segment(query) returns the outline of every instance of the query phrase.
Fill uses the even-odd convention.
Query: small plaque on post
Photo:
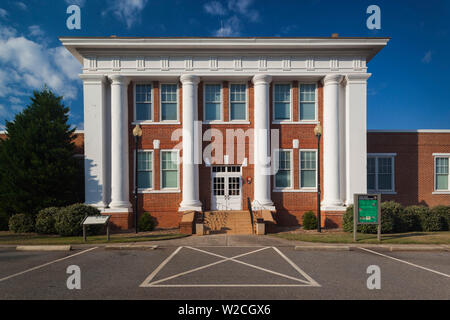
[[[89,225],[106,225],[107,231],[107,241],[110,241],[109,222],[111,216],[107,215],[100,215],[96,216],[86,216],[82,222],[83,230],[83,237],[85,242],[87,241],[86,234],[86,226]]]
[[[381,194],[354,194],[354,198],[353,231],[353,239],[356,243],[357,225],[360,224],[377,224],[378,226],[377,235],[378,241],[381,241]]]

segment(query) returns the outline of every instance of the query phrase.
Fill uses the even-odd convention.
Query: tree
[[[64,105],[61,97],[57,97],[47,87],[40,91],[34,91],[30,104],[22,112],[17,114],[12,122],[6,121],[6,140],[0,142],[0,213],[9,216],[18,213],[23,213],[36,215],[41,209],[54,206],[63,206],[83,201],[83,170],[79,160],[74,157],[75,147],[73,142],[75,129],[70,129],[68,122],[69,108]]]

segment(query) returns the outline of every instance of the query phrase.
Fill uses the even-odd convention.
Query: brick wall
[[[368,153],[397,153],[395,160],[395,190],[396,194],[390,195],[382,195],[383,201],[393,200],[401,203],[404,205],[412,205],[419,204],[432,207],[441,204],[446,205],[450,205],[450,194],[433,194],[434,188],[434,160],[433,153],[450,153],[450,133],[414,132],[368,132]]]

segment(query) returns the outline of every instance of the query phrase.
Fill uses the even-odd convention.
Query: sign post
[[[381,241],[381,194],[354,194],[353,235],[353,241],[356,242],[357,225],[362,224],[377,224],[377,235],[378,241]]]
[[[109,222],[109,220],[111,216],[107,215],[101,215],[97,216],[86,216],[82,223],[83,229],[83,238],[85,243],[87,241],[86,232],[86,226],[89,225],[105,225],[106,223],[107,231],[107,241],[110,241]]]

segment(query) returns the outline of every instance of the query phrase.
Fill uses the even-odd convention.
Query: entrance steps
[[[253,230],[250,212],[248,211],[209,211],[204,213],[204,224],[207,234],[218,234],[222,233],[229,234],[253,234]]]

